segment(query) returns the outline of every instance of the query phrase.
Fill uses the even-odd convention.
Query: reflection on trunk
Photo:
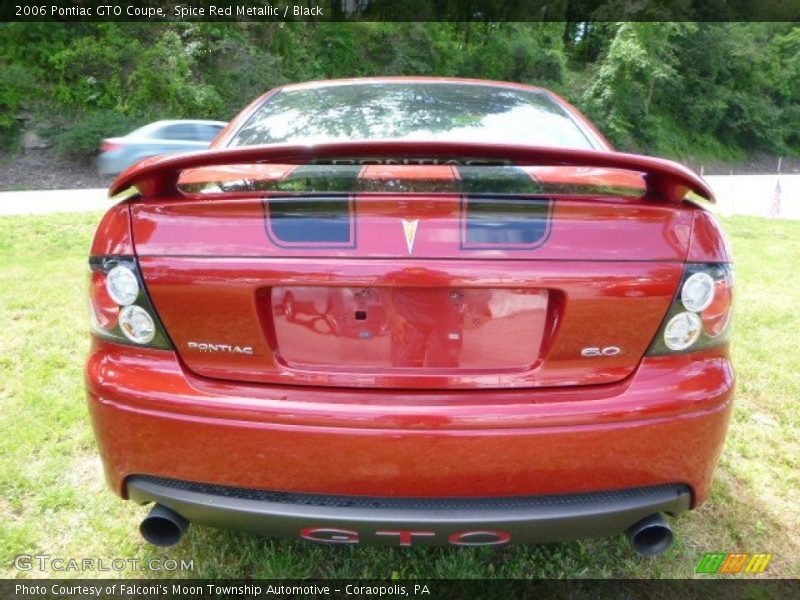
[[[362,367],[433,369],[529,369],[537,360],[545,329],[548,293],[544,290],[530,289],[525,290],[453,288],[447,285],[447,278],[429,269],[413,267],[386,275],[393,285],[369,288],[319,287],[273,288],[272,312],[277,344],[281,356],[288,366],[329,370],[358,369]],[[411,283],[421,278],[441,286],[416,287]]]
[[[442,289],[382,289],[382,295],[387,311],[388,321],[391,334],[391,357],[392,365],[398,367],[458,367],[463,341],[464,293]]]

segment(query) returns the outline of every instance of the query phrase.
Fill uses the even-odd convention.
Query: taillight
[[[104,140],[101,147],[102,151],[107,152],[115,151],[121,149],[123,146],[123,144],[106,140]]]
[[[721,345],[728,342],[732,309],[734,274],[730,263],[689,263],[686,267],[679,291],[656,337],[648,350],[649,356],[696,351]]]
[[[91,272],[90,291],[90,306],[92,330],[96,335],[113,341],[155,348],[172,349],[171,344],[148,297],[135,259],[130,257],[107,256],[105,257],[90,257],[89,264]]]
[[[730,277],[721,279],[715,281],[715,294],[713,300],[709,305],[702,313],[702,318],[704,330],[711,338],[716,338],[727,331],[730,322],[732,310],[733,288],[733,273],[731,272]]]

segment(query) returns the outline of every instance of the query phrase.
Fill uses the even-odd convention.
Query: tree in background
[[[249,101],[274,86],[288,82],[337,77],[380,75],[431,75],[472,77],[540,84],[557,91],[594,118],[616,147],[676,157],[740,159],[749,152],[800,153],[800,26],[788,23],[509,23],[478,22],[426,23],[94,23],[67,24],[12,23],[0,25],[0,143],[12,148],[19,133],[18,111],[34,112],[65,153],[89,158],[104,138],[158,118],[231,118]]]
[[[617,29],[607,49],[601,57],[598,68],[581,100],[588,110],[610,137],[624,147],[634,147],[638,145],[651,146],[657,143],[657,118],[653,114],[654,103],[659,101],[664,91],[674,90],[676,82],[680,77],[675,65],[678,61],[676,38],[693,33],[694,25],[678,23],[623,23]]]

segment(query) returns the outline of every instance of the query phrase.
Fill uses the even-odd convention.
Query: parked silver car
[[[138,161],[151,156],[175,152],[195,151],[205,149],[227,124],[219,121],[201,120],[163,120],[148,124],[124,136],[105,139],[102,145],[102,152],[98,158],[98,168],[101,174],[111,174],[116,175]]]

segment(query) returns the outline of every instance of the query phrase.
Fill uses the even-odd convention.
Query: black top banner
[[[228,21],[288,22],[331,21],[411,21],[421,22],[454,21],[462,22],[549,21],[800,21],[800,0],[189,0],[183,1],[143,0],[11,0],[0,4],[0,21],[45,21],[68,22],[117,21],[161,22]]]

